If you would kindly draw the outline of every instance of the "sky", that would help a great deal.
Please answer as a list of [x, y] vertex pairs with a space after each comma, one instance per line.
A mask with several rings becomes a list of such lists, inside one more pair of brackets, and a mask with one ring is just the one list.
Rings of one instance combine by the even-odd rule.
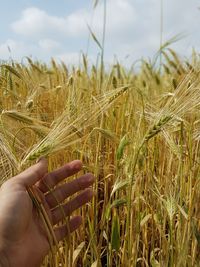
[[[58, 61], [63, 61], [69, 64], [76, 64], [80, 62], [80, 58], [81, 53], [87, 54], [89, 61], [95, 63], [99, 57], [100, 49], [91, 37], [88, 27], [89, 26], [101, 44], [102, 42], [104, 0], [100, 0], [96, 8], [92, 7], [95, 0], [8, 0], [6, 1], [1, 1], [0, 18], [0, 60], [7, 60], [12, 59], [22, 62], [27, 55], [33, 59], [48, 62], [53, 57]], [[161, 33], [161, 21], [163, 25], [162, 38], [163, 43], [179, 33], [183, 38], [171, 46], [183, 58], [190, 56], [194, 47], [198, 53], [200, 49], [200, 0], [110, 0], [106, 0], [106, 4], [107, 14], [106, 18], [105, 53], [105, 62], [112, 64], [116, 59], [125, 65], [131, 64], [142, 58], [153, 58], [160, 46]], [[163, 2], [163, 14], [161, 19], [161, 1]]]

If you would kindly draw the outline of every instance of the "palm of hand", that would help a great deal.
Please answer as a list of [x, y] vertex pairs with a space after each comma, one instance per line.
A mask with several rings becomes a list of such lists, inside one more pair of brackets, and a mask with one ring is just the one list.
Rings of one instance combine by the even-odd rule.
[[[41, 218], [31, 200], [26, 188], [31, 185], [39, 194], [52, 225], [56, 225], [59, 221], [63, 219], [63, 210], [64, 210], [65, 215], [69, 215], [76, 209], [90, 200], [92, 196], [92, 191], [88, 189], [83, 192], [66, 204], [63, 204], [63, 208], [62, 212], [58, 206], [58, 202], [63, 202], [66, 198], [74, 193], [86, 188], [93, 183], [93, 177], [89, 174], [84, 175], [77, 179], [69, 183], [54, 188], [54, 186], [66, 177], [72, 175], [81, 169], [81, 163], [77, 161], [72, 162], [57, 170], [51, 173], [47, 174], [47, 164], [45, 160], [43, 160], [38, 163], [21, 174], [11, 179], [2, 186], [0, 190], [0, 235], [4, 244], [3, 246], [10, 248], [5, 253], [9, 255], [15, 255], [11, 259], [8, 255], [10, 266], [38, 266], [50, 248], [47, 235]], [[62, 240], [67, 234], [67, 226], [62, 226], [55, 229], [55, 235], [58, 241]], [[70, 231], [74, 231], [81, 224], [81, 220], [80, 216], [76, 216], [69, 221]], [[53, 188], [54, 196], [49, 192], [49, 188]], [[30, 263], [30, 256], [32, 262]]]
[[[40, 251], [42, 259], [45, 256], [49, 249], [49, 245], [47, 237], [40, 218], [25, 188], [7, 183], [3, 188], [0, 198], [1, 203], [6, 203], [0, 207], [0, 212], [3, 216], [0, 216], [1, 226], [2, 224], [0, 236], [3, 236], [3, 242], [7, 242], [6, 247], [8, 247], [12, 250], [7, 254], [15, 252], [20, 256], [20, 250], [23, 250], [23, 255], [30, 254], [34, 255], [38, 251]], [[4, 201], [9, 198], [9, 202]], [[8, 216], [4, 216], [5, 213]]]

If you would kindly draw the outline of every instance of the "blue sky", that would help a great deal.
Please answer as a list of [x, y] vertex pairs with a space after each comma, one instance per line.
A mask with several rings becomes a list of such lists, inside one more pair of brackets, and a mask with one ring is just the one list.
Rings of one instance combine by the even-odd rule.
[[[70, 63], [78, 63], [80, 56], [80, 51], [86, 52], [88, 47], [88, 58], [95, 63], [99, 50], [97, 46], [91, 39], [88, 46], [88, 37], [89, 33], [87, 25], [88, 23], [100, 41], [102, 37], [103, 7], [103, 0], [99, 0], [99, 4], [95, 10], [92, 8], [93, 0], [61, 0], [57, 1], [53, 0], [8, 0], [1, 3], [0, 16], [0, 27], [1, 31], [0, 40], [0, 60], [8, 60], [11, 56], [12, 59], [21, 61], [26, 55], [36, 59], [48, 62], [51, 57]], [[124, 64], [129, 64], [143, 57], [152, 57], [159, 48], [160, 40], [160, 0], [107, 0], [107, 23], [105, 53], [105, 62], [112, 63], [115, 56]], [[200, 0], [163, 0], [163, 41], [167, 40], [179, 33], [183, 33], [186, 37], [172, 46], [183, 57], [191, 55], [192, 48], [200, 49], [200, 9]]]

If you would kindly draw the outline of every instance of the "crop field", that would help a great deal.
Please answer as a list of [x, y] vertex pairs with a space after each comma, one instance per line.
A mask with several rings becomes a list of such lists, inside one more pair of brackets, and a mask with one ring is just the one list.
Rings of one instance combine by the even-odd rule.
[[[28, 58], [22, 63], [12, 62], [0, 64], [0, 163], [1, 183], [34, 163], [43, 155], [48, 159], [49, 171], [59, 167], [70, 160], [79, 159], [83, 162], [83, 172], [92, 172], [96, 178], [94, 186], [95, 196], [91, 202], [77, 212], [84, 218], [82, 226], [66, 240], [57, 244], [53, 236], [50, 236], [52, 245], [50, 254], [44, 260], [43, 267], [74, 267], [137, 266], [168, 267], [200, 266], [200, 123], [200, 88], [199, 55], [194, 52], [189, 60], [180, 59], [172, 49], [166, 48], [162, 53], [162, 60], [160, 64], [142, 60], [139, 65], [127, 69], [117, 62], [107, 70], [102, 66], [88, 64], [87, 56], [81, 55], [81, 66], [69, 67], [61, 62], [52, 61], [49, 65], [39, 62], [35, 62]], [[45, 218], [44, 209], [35, 201], [41, 215]], [[51, 226], [45, 225], [51, 234]], [[69, 217], [61, 223], [67, 224]], [[32, 195], [33, 199], [37, 200], [38, 196]]]

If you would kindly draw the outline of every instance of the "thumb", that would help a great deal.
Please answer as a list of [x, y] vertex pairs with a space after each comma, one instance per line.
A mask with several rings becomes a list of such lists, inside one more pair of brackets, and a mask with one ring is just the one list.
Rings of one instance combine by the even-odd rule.
[[12, 178], [16, 181], [26, 187], [29, 187], [33, 185], [38, 181], [44, 177], [44, 176], [48, 171], [48, 166], [47, 159], [43, 158], [41, 158], [36, 164], [30, 167], [21, 173], [14, 177]]

